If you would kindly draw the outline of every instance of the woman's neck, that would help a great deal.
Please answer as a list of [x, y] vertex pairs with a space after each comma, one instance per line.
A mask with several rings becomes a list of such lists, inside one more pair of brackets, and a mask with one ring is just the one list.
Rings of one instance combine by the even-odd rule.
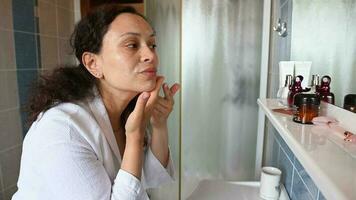
[[120, 130], [121, 122], [121, 115], [122, 113], [128, 105], [131, 100], [137, 95], [137, 93], [125, 91], [121, 91], [114, 88], [111, 88], [99, 86], [99, 91], [108, 114], [110, 121], [112, 127], [114, 132]]

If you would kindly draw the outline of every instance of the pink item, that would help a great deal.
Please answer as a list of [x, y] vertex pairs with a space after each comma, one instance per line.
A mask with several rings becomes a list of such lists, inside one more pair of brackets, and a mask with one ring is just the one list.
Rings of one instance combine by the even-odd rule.
[[338, 121], [335, 118], [323, 116], [318, 116], [320, 117], [314, 117], [312, 121], [314, 125], [327, 127], [329, 128], [335, 132], [343, 136], [344, 137], [344, 141], [351, 142], [356, 144], [356, 135], [350, 132], [345, 130], [345, 129], [338, 125]]
[[335, 118], [323, 116], [318, 116], [320, 117], [316, 117], [312, 119], [313, 124], [318, 125], [323, 125], [338, 124], [338, 122]]
[[344, 134], [345, 135], [345, 139], [344, 140], [348, 142], [356, 143], [356, 135], [355, 135], [350, 132], [346, 131]]

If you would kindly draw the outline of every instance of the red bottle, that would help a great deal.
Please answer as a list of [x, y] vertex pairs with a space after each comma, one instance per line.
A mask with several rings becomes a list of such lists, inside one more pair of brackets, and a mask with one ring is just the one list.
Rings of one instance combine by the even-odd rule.
[[330, 92], [330, 84], [331, 80], [330, 76], [324, 75], [321, 80], [321, 84], [320, 87], [318, 87], [317, 93], [322, 101], [333, 104], [335, 104], [335, 99], [334, 94]]
[[289, 89], [289, 92], [287, 100], [288, 102], [289, 107], [292, 107], [294, 103], [294, 96], [295, 94], [303, 92], [303, 88], [302, 88], [301, 84], [303, 80], [303, 76], [299, 75], [295, 77], [293, 83]]

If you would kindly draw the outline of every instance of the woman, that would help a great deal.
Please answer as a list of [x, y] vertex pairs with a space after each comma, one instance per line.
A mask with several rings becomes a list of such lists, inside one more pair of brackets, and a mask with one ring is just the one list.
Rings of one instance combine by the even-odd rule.
[[[171, 87], [163, 83], [163, 77], [157, 76], [158, 57], [157, 57], [154, 31], [144, 18], [131, 8], [120, 9], [114, 6], [105, 6], [86, 16], [77, 24], [72, 37], [72, 45], [80, 64], [76, 67], [59, 68], [51, 75], [40, 79], [37, 89], [30, 101], [30, 118], [33, 122], [24, 140], [18, 184], [18, 191], [13, 195], [13, 200], [26, 199], [47, 200], [52, 199], [65, 200], [76, 199], [80, 200], [99, 199], [148, 199], [145, 188], [156, 187], [165, 182], [172, 180], [173, 170], [168, 147], [167, 119], [173, 107], [173, 96], [179, 89], [179, 85], [175, 84]], [[164, 97], [159, 96], [159, 91], [162, 86], [164, 93]], [[148, 123], [152, 133], [146, 135]]]

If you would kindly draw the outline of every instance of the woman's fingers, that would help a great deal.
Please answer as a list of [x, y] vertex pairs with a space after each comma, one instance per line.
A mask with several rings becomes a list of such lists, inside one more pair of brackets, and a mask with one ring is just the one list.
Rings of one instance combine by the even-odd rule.
[[[171, 87], [169, 87], [167, 83], [163, 83], [163, 77], [161, 77], [157, 79], [157, 81], [156, 86], [154, 90], [150, 92], [151, 96], [146, 107], [148, 107], [151, 109], [146, 109], [151, 117], [151, 121], [152, 125], [154, 124], [165, 123], [170, 113], [172, 112], [174, 103], [174, 96], [180, 88], [180, 84], [176, 83]], [[164, 92], [164, 97], [159, 96], [159, 90], [162, 86], [163, 94]]]
[[176, 83], [170, 88], [170, 91], [172, 95], [172, 98], [180, 88], [180, 84]]
[[167, 109], [170, 109], [168, 108], [173, 107], [173, 104], [174, 102], [169, 101], [161, 97], [160, 98], [157, 102], [157, 104], [161, 105], [162, 106]]
[[164, 94], [164, 98], [168, 100], [171, 100], [173, 98], [171, 94], [171, 92], [167, 83], [164, 83], [162, 86], [162, 87]]
[[162, 87], [164, 92], [165, 98], [169, 100], [173, 99], [173, 98], [176, 93], [180, 88], [180, 85], [177, 83], [175, 83], [170, 89], [168, 85], [169, 84], [164, 83]]
[[139, 97], [136, 103], [135, 107], [133, 111], [133, 114], [134, 112], [137, 118], [137, 120], [142, 120], [144, 113], [145, 108], [148, 101], [147, 100], [149, 99], [150, 95], [151, 94], [147, 92], [143, 92]]
[[152, 111], [156, 112], [154, 113], [158, 115], [161, 116], [165, 115], [165, 111], [161, 109], [156, 108]]
[[154, 109], [155, 110], [157, 110], [161, 113], [165, 115], [167, 115], [171, 112], [171, 108], [163, 106], [164, 105], [159, 104], [155, 106]]
[[146, 92], [142, 92], [144, 93], [141, 93], [137, 100], [135, 107], [133, 111], [128, 118], [126, 123], [125, 128], [127, 132], [132, 132], [139, 131], [136, 129], [141, 128], [144, 126], [144, 113], [146, 105], [150, 96], [150, 93]]

